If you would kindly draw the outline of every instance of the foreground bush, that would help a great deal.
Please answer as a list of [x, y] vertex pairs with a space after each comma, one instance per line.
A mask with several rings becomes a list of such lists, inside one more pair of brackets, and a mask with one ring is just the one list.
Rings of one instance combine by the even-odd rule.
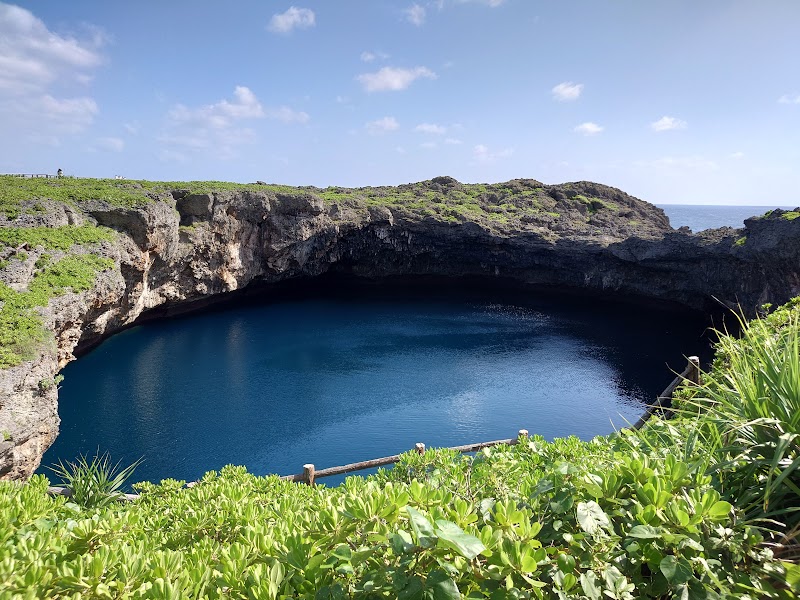
[[[549, 443], [537, 437], [467, 457], [445, 450], [406, 455], [394, 469], [366, 478], [353, 477], [337, 488], [311, 487], [248, 474], [242, 467], [227, 467], [188, 489], [176, 481], [139, 485], [142, 496], [134, 503], [83, 508], [62, 497], [47, 497], [45, 477], [35, 476], [28, 485], [8, 483], [0, 486], [0, 598], [70, 597], [75, 598], [517, 598], [795, 598], [797, 567], [791, 562], [796, 511], [797, 413], [793, 407], [800, 393], [800, 383], [783, 373], [797, 353], [797, 308], [788, 308], [750, 327], [740, 341], [723, 337], [720, 355], [704, 386], [684, 393], [684, 415], [667, 422], [655, 420], [641, 432], [626, 432], [585, 442], [570, 437]], [[743, 383], [764, 372], [768, 382], [750, 396], [731, 382], [740, 375]], [[749, 376], [739, 359], [754, 358]], [[751, 404], [767, 407], [766, 395], [774, 406], [753, 412]], [[761, 346], [783, 350], [761, 353]], [[776, 383], [786, 388], [773, 394]]]

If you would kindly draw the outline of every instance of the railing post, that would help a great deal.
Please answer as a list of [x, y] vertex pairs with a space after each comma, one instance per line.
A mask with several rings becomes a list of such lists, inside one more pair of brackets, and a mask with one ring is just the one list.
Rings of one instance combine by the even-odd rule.
[[416, 450], [418, 454], [422, 455], [425, 451], [425, 444], [423, 443], [416, 443], [415, 446], [415, 450]]
[[688, 378], [687, 379], [696, 385], [700, 385], [700, 370], [699, 357], [695, 356], [689, 356], [688, 359], [690, 369]]
[[315, 477], [315, 468], [314, 464], [309, 463], [303, 465], [303, 472], [304, 480], [307, 485], [313, 486]]

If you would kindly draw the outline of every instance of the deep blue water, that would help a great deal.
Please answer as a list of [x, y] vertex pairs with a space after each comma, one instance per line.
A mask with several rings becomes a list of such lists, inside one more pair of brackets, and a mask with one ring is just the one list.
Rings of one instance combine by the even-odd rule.
[[669, 218], [672, 226], [676, 228], [687, 226], [694, 232], [727, 226], [737, 228], [744, 227], [744, 220], [752, 216], [759, 216], [774, 208], [781, 208], [789, 210], [795, 207], [785, 206], [735, 206], [713, 205], [694, 205], [665, 204], [657, 206], [663, 209]]
[[61, 433], [42, 461], [44, 466], [100, 450], [126, 463], [144, 457], [135, 479], [156, 481], [168, 477], [189, 480], [230, 463], [246, 465], [255, 474], [300, 472], [307, 461], [321, 468], [402, 452], [421, 441], [429, 446], [447, 446], [511, 437], [522, 427], [549, 438], [574, 434], [587, 439], [634, 421], [684, 364], [683, 356], [704, 351], [703, 324], [677, 314], [584, 299], [513, 297], [459, 290], [406, 294], [395, 290], [388, 292], [359, 291], [325, 297], [295, 298], [233, 308], [145, 324], [119, 333], [64, 369], [60, 397]]

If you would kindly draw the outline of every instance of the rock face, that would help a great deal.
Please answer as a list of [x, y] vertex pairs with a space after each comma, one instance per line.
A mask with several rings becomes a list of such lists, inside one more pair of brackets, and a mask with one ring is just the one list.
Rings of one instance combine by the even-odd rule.
[[[37, 359], [0, 371], [0, 478], [23, 479], [31, 475], [58, 432], [57, 386], [49, 384], [77, 349], [96, 343], [153, 310], [168, 311], [240, 289], [254, 282], [273, 282], [334, 272], [370, 277], [430, 275], [448, 277], [472, 276], [513, 280], [525, 286], [566, 288], [672, 302], [701, 311], [716, 300], [751, 311], [765, 302], [781, 303], [800, 293], [800, 219], [790, 220], [779, 210], [764, 218], [748, 220], [744, 230], [726, 228], [697, 234], [671, 228], [663, 211], [618, 190], [587, 182], [552, 187], [527, 179], [473, 189], [445, 176], [412, 186], [355, 190], [274, 189], [191, 193], [183, 189], [160, 195], [140, 207], [119, 207], [100, 201], [88, 201], [77, 206], [51, 203], [45, 216], [24, 215], [3, 225], [30, 226], [94, 223], [117, 230], [115, 240], [101, 243], [98, 253], [114, 260], [115, 268], [99, 273], [92, 290], [56, 297], [42, 312], [46, 327], [54, 333], [55, 343], [40, 349]], [[30, 281], [32, 270], [7, 274], [5, 283], [20, 289]], [[30, 248], [30, 265], [43, 249]]]

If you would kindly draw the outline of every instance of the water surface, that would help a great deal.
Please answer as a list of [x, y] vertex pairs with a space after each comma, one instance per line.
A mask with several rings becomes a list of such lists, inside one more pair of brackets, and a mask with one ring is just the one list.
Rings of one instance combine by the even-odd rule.
[[790, 206], [765, 206], [715, 205], [695, 205], [665, 204], [657, 206], [663, 209], [669, 218], [671, 225], [675, 228], [687, 225], [693, 232], [722, 227], [729, 227], [740, 228], [744, 227], [744, 220], [750, 217], [764, 215], [767, 211], [777, 208], [792, 210]]
[[423, 441], [427, 446], [447, 446], [510, 437], [521, 427], [548, 437], [576, 435], [586, 439], [632, 422], [673, 377], [670, 369], [682, 370], [685, 356], [704, 349], [703, 324], [669, 313], [582, 299], [504, 295], [458, 292], [411, 294], [360, 290], [328, 297], [294, 298], [150, 323], [121, 332], [66, 368], [60, 396], [61, 433], [42, 461], [44, 465], [100, 449], [125, 462], [144, 457], [135, 478], [157, 481], [168, 477], [191, 480], [229, 463], [246, 465], [253, 473], [297, 473], [307, 461], [321, 468], [402, 452]]

